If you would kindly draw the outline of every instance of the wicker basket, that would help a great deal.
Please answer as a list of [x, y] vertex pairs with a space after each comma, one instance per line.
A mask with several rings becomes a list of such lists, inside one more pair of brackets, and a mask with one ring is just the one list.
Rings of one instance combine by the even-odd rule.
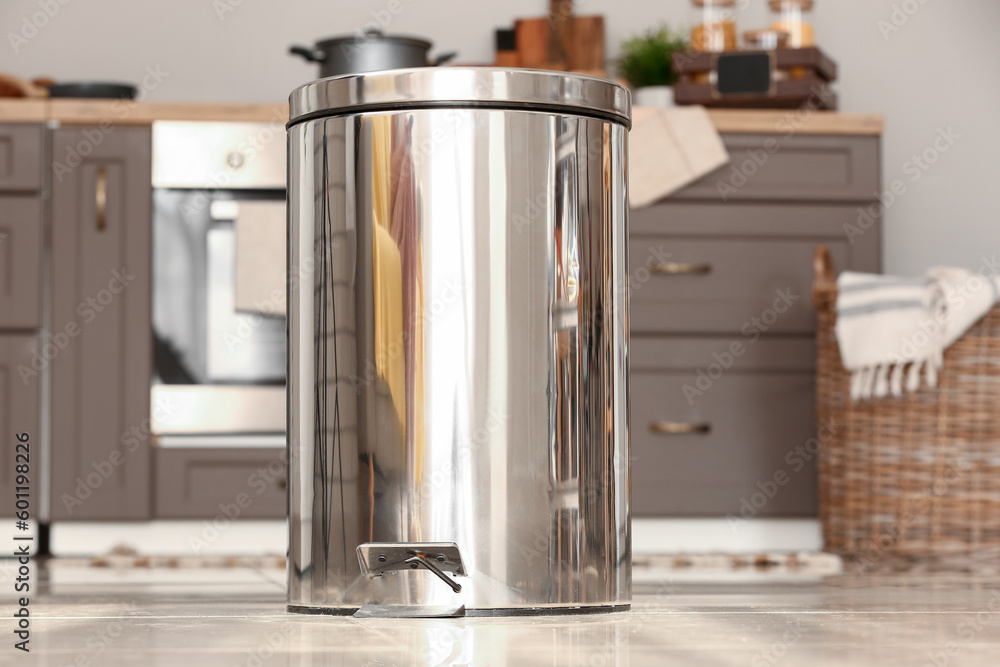
[[819, 457], [820, 514], [825, 549], [851, 560], [855, 571], [907, 570], [994, 572], [1000, 570], [1000, 307], [995, 307], [946, 351], [937, 389], [922, 389], [909, 395], [853, 403], [850, 398], [850, 375], [842, 365], [835, 333], [837, 291], [833, 268], [825, 246], [816, 251], [816, 273], [813, 296], [818, 313], [818, 417], [823, 437]]

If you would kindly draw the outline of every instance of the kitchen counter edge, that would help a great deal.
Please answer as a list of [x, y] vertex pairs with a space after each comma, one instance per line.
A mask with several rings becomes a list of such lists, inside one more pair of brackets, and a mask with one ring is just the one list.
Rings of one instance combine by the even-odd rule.
[[[146, 125], [158, 120], [265, 122], [286, 123], [288, 116], [287, 104], [239, 104], [138, 102], [123, 100], [52, 99], [48, 100], [0, 100], [0, 122], [43, 122], [54, 120], [67, 125], [97, 125], [106, 122], [116, 125]], [[719, 133], [867, 135], [881, 135], [884, 127], [883, 116], [875, 114], [844, 113], [803, 109], [781, 110], [709, 109], [708, 113]]]

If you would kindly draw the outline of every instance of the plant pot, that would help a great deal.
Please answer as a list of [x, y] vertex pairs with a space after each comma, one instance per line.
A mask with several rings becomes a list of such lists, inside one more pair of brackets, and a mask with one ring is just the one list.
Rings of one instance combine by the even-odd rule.
[[633, 104], [636, 106], [645, 106], [665, 108], [675, 106], [674, 99], [673, 90], [671, 86], [646, 86], [635, 89], [633, 96]]

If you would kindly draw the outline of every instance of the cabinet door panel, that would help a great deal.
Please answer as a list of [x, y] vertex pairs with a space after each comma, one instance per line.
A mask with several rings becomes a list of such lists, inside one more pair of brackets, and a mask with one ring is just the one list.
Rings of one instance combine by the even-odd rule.
[[52, 185], [52, 333], [65, 332], [68, 343], [52, 360], [52, 515], [55, 520], [144, 519], [151, 515], [149, 408], [151, 361], [150, 284], [151, 238], [151, 144], [149, 128], [116, 128], [108, 134], [96, 129], [63, 128], [53, 132], [53, 155], [60, 156], [89, 140], [91, 150], [74, 168], [54, 170]]
[[[670, 333], [720, 333], [749, 335], [750, 331], [766, 335], [811, 333], [815, 328], [815, 312], [809, 300], [814, 273], [813, 258], [816, 242], [812, 240], [749, 239], [733, 237], [682, 238], [633, 235], [630, 240], [630, 275], [635, 277], [630, 304], [631, 332], [641, 334]], [[849, 244], [845, 241], [828, 241], [828, 245], [836, 266], [846, 266]]]
[[27, 433], [29, 437], [28, 457], [30, 490], [29, 511], [31, 518], [37, 519], [39, 509], [37, 499], [41, 469], [40, 434], [40, 387], [32, 365], [37, 349], [37, 337], [26, 335], [0, 335], [0, 436], [2, 440], [0, 464], [0, 498], [4, 499], [0, 507], [0, 516], [9, 517], [14, 516], [16, 462], [15, 458], [16, 434]]
[[694, 200], [727, 201], [734, 205], [744, 201], [762, 200], [827, 201], [870, 201], [878, 192], [880, 139], [876, 137], [857, 137], [801, 135], [726, 134], [723, 139], [730, 156], [730, 162], [673, 195], [673, 200]]
[[[734, 516], [744, 518], [816, 516], [817, 506], [815, 446], [815, 376], [811, 373], [769, 372], [743, 373], [734, 369], [722, 375], [706, 388], [692, 371], [633, 373], [631, 383], [632, 472], [632, 511], [635, 516], [709, 517]], [[703, 392], [699, 395], [692, 393], [691, 386]]]
[[231, 448], [178, 448], [164, 447], [156, 449], [155, 456], [156, 493], [154, 514], [156, 519], [212, 519], [236, 505], [238, 514], [229, 518], [252, 519], [281, 519], [287, 515], [287, 459], [284, 449], [235, 447]]
[[37, 196], [9, 196], [0, 196], [0, 329], [37, 329], [41, 322], [41, 294], [42, 224], [41, 201]]
[[42, 172], [44, 139], [44, 127], [40, 124], [0, 123], [0, 191], [20, 191], [27, 192], [40, 190], [43, 182]]

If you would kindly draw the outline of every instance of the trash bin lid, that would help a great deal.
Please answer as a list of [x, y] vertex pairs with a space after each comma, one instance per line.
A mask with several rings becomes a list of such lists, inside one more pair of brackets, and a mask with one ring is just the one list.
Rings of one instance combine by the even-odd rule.
[[628, 88], [608, 79], [559, 71], [482, 67], [423, 67], [345, 75], [317, 80], [295, 89], [290, 96], [290, 116], [289, 127], [309, 119], [381, 111], [400, 111], [431, 108], [484, 108], [544, 111], [598, 117], [631, 127], [631, 103]]

